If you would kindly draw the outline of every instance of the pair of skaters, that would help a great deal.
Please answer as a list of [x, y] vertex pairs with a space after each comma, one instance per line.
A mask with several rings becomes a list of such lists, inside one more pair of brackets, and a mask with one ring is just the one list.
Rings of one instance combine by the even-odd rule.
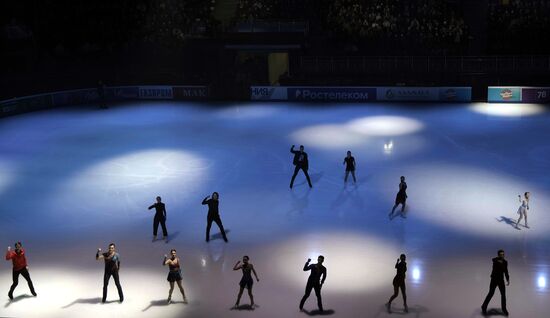
[[[506, 287], [504, 286], [509, 286], [510, 282], [508, 267], [508, 263], [505, 258], [505, 252], [502, 250], [497, 250], [497, 257], [492, 259], [492, 270], [489, 291], [481, 307], [482, 314], [487, 316], [487, 307], [493, 296], [497, 287], [498, 287], [501, 294], [501, 306], [502, 312], [505, 316], [509, 315], [506, 304]], [[400, 288], [402, 294], [404, 305], [404, 311], [408, 313], [407, 299], [406, 295], [405, 274], [407, 270], [406, 259], [405, 254], [401, 254], [395, 265], [397, 273], [393, 280], [394, 293], [390, 298], [386, 306], [388, 313], [391, 313], [391, 302], [397, 297]], [[506, 285], [504, 281], [506, 278]]]
[[[290, 152], [294, 154], [293, 163], [295, 169], [290, 182], [290, 188], [292, 189], [296, 177], [299, 171], [302, 170], [305, 176], [307, 181], [310, 188], [312, 188], [312, 184], [308, 173], [309, 163], [307, 154], [304, 150], [304, 146], [300, 144], [299, 150], [294, 150], [295, 145], [292, 145]], [[351, 174], [353, 178], [353, 182], [356, 183], [356, 178], [355, 173], [356, 165], [354, 157], [351, 155], [351, 151], [347, 151], [347, 154], [344, 160], [343, 164], [346, 165], [345, 175], [344, 182], [346, 185], [349, 174]]]
[[[219, 195], [217, 192], [213, 192], [212, 196], [208, 196], [204, 198], [201, 205], [208, 205], [207, 223], [206, 232], [206, 242], [209, 242], [210, 238], [210, 231], [212, 223], [215, 222], [218, 226], [221, 232], [223, 238], [225, 242], [229, 242], [228, 241], [219, 213]], [[150, 210], [154, 208], [156, 211], [154, 218], [153, 225], [153, 242], [156, 241], [157, 237], [158, 226], [161, 225], [163, 233], [163, 240], [167, 241], [168, 234], [166, 226], [166, 208], [160, 196], [156, 196], [156, 203], [155, 203], [147, 208]]]
[[[119, 273], [120, 267], [120, 256], [116, 249], [115, 243], [110, 243], [108, 247], [108, 252], [102, 253], [101, 248], [98, 248], [96, 255], [96, 260], [104, 260], [105, 266], [103, 286], [102, 303], [106, 303], [108, 286], [111, 277], [113, 277], [118, 292], [120, 304], [124, 301], [124, 297], [122, 287], [120, 283]], [[182, 284], [182, 279], [180, 261], [175, 249], [170, 250], [170, 257], [164, 254], [164, 259], [161, 265], [170, 267], [167, 279], [170, 285], [169, 294], [167, 301], [170, 304], [173, 291], [176, 283], [183, 297], [183, 302], [187, 304], [187, 301]]]

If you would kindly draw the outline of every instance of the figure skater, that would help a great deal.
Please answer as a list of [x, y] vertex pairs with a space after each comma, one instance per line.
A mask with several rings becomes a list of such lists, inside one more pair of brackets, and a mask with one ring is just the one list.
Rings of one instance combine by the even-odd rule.
[[210, 232], [212, 221], [216, 223], [220, 229], [223, 238], [225, 242], [229, 242], [228, 241], [222, 222], [220, 218], [218, 206], [219, 206], [219, 194], [214, 191], [210, 199], [208, 195], [202, 202], [202, 205], [208, 205], [207, 225], [206, 232], [206, 242], [209, 242], [210, 238]]
[[356, 166], [354, 157], [351, 155], [351, 151], [347, 151], [347, 155], [344, 160], [343, 164], [347, 165], [346, 166], [344, 183], [346, 184], [350, 171], [353, 178], [354, 185], [356, 183], [355, 170]]
[[13, 282], [10, 288], [8, 295], [11, 301], [13, 298], [13, 292], [18, 285], [19, 275], [23, 276], [27, 282], [30, 290], [33, 296], [37, 297], [28, 269], [27, 261], [25, 255], [25, 251], [22, 246], [21, 241], [14, 244], [15, 248], [15, 252], [11, 250], [11, 246], [8, 246], [6, 255], [5, 260], [12, 260], [13, 267], [12, 272], [12, 276]]
[[526, 192], [525, 191], [523, 201], [520, 194], [519, 196], [518, 194], [518, 199], [521, 204], [518, 210], [519, 217], [516, 223], [516, 228], [519, 229], [519, 223], [523, 217], [525, 220], [525, 228], [529, 228], [528, 224], [527, 223], [527, 210], [529, 210], [529, 206], [530, 192]]
[[183, 297], [183, 302], [187, 305], [187, 300], [185, 294], [182, 284], [182, 275], [181, 271], [180, 260], [176, 253], [176, 249], [172, 249], [170, 252], [171, 255], [169, 259], [167, 255], [164, 255], [163, 266], [169, 265], [169, 273], [167, 279], [170, 285], [169, 295], [167, 301], [168, 304], [171, 303], [171, 299], [172, 293], [174, 289], [174, 282], [176, 282]]
[[300, 169], [301, 170], [303, 171], [305, 175], [310, 188], [312, 188], [312, 184], [310, 178], [308, 174], [308, 156], [306, 152], [304, 152], [304, 147], [302, 144], [299, 149], [299, 151], [294, 150], [295, 145], [292, 145], [290, 152], [294, 154], [293, 164], [295, 165], [295, 169], [292, 178], [291, 177], [290, 188], [292, 189], [294, 181]]
[[406, 289], [405, 280], [407, 268], [406, 259], [406, 254], [401, 254], [395, 265], [396, 271], [397, 269], [396, 275], [393, 280], [394, 294], [390, 298], [386, 306], [388, 313], [391, 313], [391, 304], [394, 299], [398, 297], [399, 289], [401, 289], [404, 305], [404, 311], [408, 314], [408, 308], [406, 298]]
[[494, 293], [497, 286], [501, 294], [501, 307], [504, 315], [508, 316], [509, 314], [506, 307], [506, 294], [504, 281], [504, 277], [506, 278], [507, 284], [505, 285], [509, 286], [510, 282], [508, 270], [508, 264], [504, 257], [504, 251], [500, 249], [497, 253], [498, 257], [492, 259], [493, 264], [492, 269], [490, 285], [490, 289], [481, 307], [483, 315], [487, 315], [487, 307]]
[[326, 278], [327, 273], [326, 269], [322, 264], [324, 261], [324, 256], [320, 255], [318, 258], [318, 263], [310, 265], [311, 259], [308, 259], [304, 266], [303, 271], [311, 271], [310, 275], [307, 282], [304, 295], [300, 302], [299, 309], [303, 312], [303, 307], [305, 302], [310, 295], [312, 289], [314, 289], [317, 299], [318, 307], [320, 312], [323, 312], [322, 300], [321, 293], [321, 289], [323, 285]]
[[252, 291], [253, 283], [253, 279], [251, 275], [252, 272], [259, 283], [259, 279], [255, 270], [253, 264], [249, 263], [249, 256], [243, 256], [242, 264], [238, 260], [233, 269], [234, 271], [241, 269], [243, 275], [239, 283], [240, 287], [237, 300], [235, 304], [234, 308], [238, 308], [240, 301], [242, 295], [245, 288], [248, 289], [248, 293], [250, 298], [251, 303], [250, 305], [252, 309], [255, 306]]
[[119, 278], [120, 260], [120, 256], [115, 250], [115, 243], [110, 243], [108, 248], [108, 252], [101, 253], [101, 248], [98, 248], [96, 255], [96, 260], [104, 259], [105, 265], [103, 289], [102, 303], [106, 302], [108, 285], [111, 275], [115, 282], [118, 291], [119, 297], [119, 301], [122, 303], [124, 299], [123, 293]]
[[402, 207], [401, 212], [403, 213], [405, 209], [407, 196], [406, 192], [407, 186], [404, 175], [403, 177], [402, 175], [400, 178], [399, 190], [396, 196], [395, 203], [390, 214], [390, 216], [392, 215], [399, 204], [402, 204]]
[[155, 208], [156, 212], [154, 217], [153, 230], [153, 242], [156, 240], [159, 223], [161, 225], [163, 233], [163, 240], [167, 240], [168, 233], [167, 232], [166, 223], [165, 223], [167, 218], [166, 213], [165, 204], [161, 202], [161, 197], [157, 195], [156, 199], [156, 203], [148, 207], [149, 210]]

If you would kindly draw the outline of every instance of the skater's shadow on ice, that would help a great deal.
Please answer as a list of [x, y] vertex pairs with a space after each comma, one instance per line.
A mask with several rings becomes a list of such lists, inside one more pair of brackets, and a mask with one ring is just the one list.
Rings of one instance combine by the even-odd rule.
[[484, 315], [481, 313], [479, 309], [476, 309], [472, 315], [470, 316], [473, 317], [480, 317], [501, 316], [506, 316], [501, 309], [491, 308], [489, 309], [488, 309], [486, 314]]
[[504, 222], [506, 224], [514, 228], [516, 228], [516, 221], [513, 219], [508, 217], [502, 216], [499, 218], [501, 219], [497, 218], [495, 219], [500, 223]]
[[[211, 240], [222, 240], [223, 238], [222, 234], [221, 233], [221, 232], [214, 234], [211, 236]], [[225, 229], [226, 236], [232, 231], [229, 229]]]
[[242, 304], [244, 305], [240, 305], [237, 307], [232, 307], [231, 310], [247, 310], [252, 311], [250, 310], [255, 310], [256, 307], [260, 307], [256, 305], [253, 306], [249, 304]]
[[336, 312], [334, 310], [330, 309], [321, 311], [319, 310], [313, 310], [309, 311], [304, 309], [303, 312], [309, 316], [325, 316], [332, 315]]
[[33, 296], [25, 294], [26, 295], [20, 295], [15, 297], [11, 300], [6, 303], [4, 307], [6, 308], [10, 306], [12, 304], [16, 302], [18, 302], [24, 299], [28, 298], [32, 298]]
[[181, 232], [177, 231], [173, 233], [168, 235], [166, 242], [167, 243], [169, 243], [179, 235], [180, 233]]
[[[74, 305], [79, 304], [100, 304], [102, 299], [99, 297], [95, 297], [97, 298], [81, 298], [77, 299], [71, 303], [62, 307], [63, 309], [68, 308]], [[110, 303], [117, 302], [119, 301], [112, 300], [110, 301], [106, 301], [106, 303]]]

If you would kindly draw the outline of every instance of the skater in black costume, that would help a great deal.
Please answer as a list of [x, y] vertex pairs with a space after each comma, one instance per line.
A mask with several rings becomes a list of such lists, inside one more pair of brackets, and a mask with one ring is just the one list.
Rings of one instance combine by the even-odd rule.
[[163, 266], [169, 265], [169, 273], [167, 279], [170, 285], [169, 294], [167, 301], [167, 303], [171, 303], [171, 298], [175, 283], [177, 284], [181, 293], [183, 297], [183, 302], [187, 305], [187, 300], [185, 294], [182, 284], [182, 280], [181, 265], [180, 260], [176, 253], [175, 249], [170, 250], [170, 257], [164, 254]]
[[396, 196], [395, 203], [389, 215], [392, 216], [395, 210], [400, 203], [402, 205], [401, 212], [403, 213], [405, 209], [407, 196], [406, 191], [407, 189], [407, 185], [405, 181], [405, 177], [401, 175], [400, 179], [401, 181], [399, 185], [399, 190]]
[[389, 313], [391, 313], [391, 304], [394, 299], [397, 298], [400, 288], [402, 294], [404, 305], [404, 312], [408, 312], [405, 280], [407, 268], [406, 259], [406, 254], [401, 254], [395, 265], [397, 271], [392, 283], [394, 288], [394, 294], [390, 298], [386, 306]]
[[308, 279], [304, 295], [300, 302], [299, 309], [303, 312], [303, 307], [305, 302], [310, 295], [312, 289], [314, 289], [317, 299], [318, 307], [320, 312], [324, 311], [323, 309], [321, 293], [321, 289], [326, 279], [327, 272], [325, 267], [321, 264], [324, 262], [324, 256], [320, 255], [318, 258], [318, 263], [310, 265], [311, 259], [308, 259], [304, 266], [303, 271], [311, 271], [310, 275]]
[[217, 192], [213, 192], [212, 197], [208, 196], [202, 201], [202, 205], [208, 205], [209, 209], [208, 210], [207, 220], [206, 237], [206, 242], [209, 242], [210, 238], [210, 232], [212, 221], [216, 223], [220, 229], [223, 238], [225, 242], [228, 242], [224, 228], [220, 217], [218, 208], [219, 204], [219, 195]]
[[481, 307], [483, 315], [487, 315], [487, 307], [490, 301], [494, 294], [496, 288], [498, 287], [501, 294], [501, 308], [504, 315], [507, 316], [509, 315], [506, 304], [506, 289], [504, 281], [505, 277], [507, 282], [506, 286], [510, 284], [510, 280], [508, 270], [508, 264], [504, 257], [504, 251], [500, 249], [497, 253], [498, 257], [492, 259], [493, 264], [492, 269], [490, 285], [490, 289]]
[[295, 169], [292, 178], [291, 177], [290, 188], [292, 189], [294, 181], [300, 169], [301, 170], [303, 171], [305, 175], [310, 188], [312, 188], [312, 184], [310, 178], [308, 174], [309, 163], [308, 162], [308, 156], [306, 152], [304, 152], [304, 147], [302, 144], [299, 149], [299, 151], [294, 150], [295, 145], [292, 145], [290, 152], [294, 154], [293, 164], [295, 165]]
[[348, 177], [350, 173], [350, 171], [353, 178], [354, 185], [356, 183], [355, 170], [356, 166], [354, 157], [351, 155], [351, 151], [347, 151], [347, 155], [344, 160], [343, 164], [347, 165], [346, 166], [344, 183], [346, 184], [347, 182]]
[[244, 255], [242, 263], [238, 260], [233, 269], [234, 271], [241, 269], [243, 275], [239, 283], [240, 288], [237, 300], [235, 304], [234, 309], [239, 307], [241, 297], [245, 288], [248, 289], [248, 293], [250, 298], [251, 303], [250, 305], [252, 309], [255, 306], [252, 291], [253, 283], [252, 272], [259, 283], [259, 279], [255, 270], [254, 266], [249, 262], [249, 257]]
[[153, 226], [153, 242], [156, 240], [159, 223], [161, 225], [163, 233], [163, 240], [167, 240], [168, 232], [167, 234], [166, 221], [166, 217], [167, 219], [165, 204], [161, 202], [161, 197], [157, 195], [156, 199], [156, 203], [148, 207], [149, 210], [155, 208], [156, 212], [154, 219]]

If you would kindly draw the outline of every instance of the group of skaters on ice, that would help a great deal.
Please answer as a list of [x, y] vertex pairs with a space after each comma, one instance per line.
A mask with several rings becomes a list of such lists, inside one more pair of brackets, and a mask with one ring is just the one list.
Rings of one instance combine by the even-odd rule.
[[[481, 307], [482, 313], [486, 314], [488, 304], [498, 286], [501, 295], [501, 302], [502, 312], [507, 315], [505, 287], [504, 278], [509, 283], [508, 265], [504, 257], [504, 250], [499, 250], [494, 258], [489, 291]], [[123, 292], [119, 277], [120, 261], [120, 256], [116, 250], [115, 243], [110, 243], [107, 252], [98, 249], [95, 256], [97, 260], [104, 260], [105, 266], [102, 302], [106, 303], [108, 286], [111, 276], [117, 288], [120, 302], [124, 300]], [[321, 290], [326, 278], [327, 270], [324, 264], [324, 256], [320, 255], [315, 264], [310, 264], [312, 259], [308, 259], [303, 268], [304, 271], [310, 271], [304, 294], [299, 304], [299, 309], [303, 310], [304, 304], [313, 289], [316, 294], [319, 312], [325, 311], [322, 304]], [[13, 264], [12, 276], [13, 282], [8, 293], [9, 298], [13, 300], [13, 293], [18, 283], [19, 275], [23, 276], [26, 280], [33, 296], [37, 296], [28, 269], [25, 252], [20, 242], [16, 242], [14, 251], [9, 246], [6, 255], [6, 260], [11, 260]], [[248, 256], [243, 256], [242, 261], [238, 261], [234, 266], [233, 270], [242, 272], [237, 299], [234, 308], [239, 308], [242, 294], [247, 288], [251, 308], [255, 307], [252, 291], [254, 281], [252, 273], [259, 283], [258, 275]], [[181, 264], [176, 250], [171, 248], [169, 256], [165, 255], [161, 265], [168, 266], [169, 270], [167, 280], [170, 286], [167, 302], [171, 302], [174, 288], [176, 283], [183, 297], [183, 302], [187, 303], [182, 281]], [[401, 254], [395, 264], [396, 274], [393, 280], [394, 293], [386, 304], [387, 311], [391, 313], [391, 303], [397, 297], [400, 289], [403, 299], [404, 311], [408, 312], [406, 297], [405, 275], [407, 268], [405, 254]], [[229, 242], [219, 214], [219, 194], [215, 191], [212, 195], [204, 198], [201, 204], [208, 205], [206, 236], [206, 242], [210, 241], [210, 229], [213, 222], [217, 224], [225, 242]], [[299, 150], [295, 150], [293, 145], [290, 150], [294, 155], [293, 163], [295, 167], [290, 184], [291, 190], [298, 172], [302, 169], [310, 188], [312, 187], [308, 171], [309, 166], [308, 155], [304, 150], [304, 146], [300, 146]], [[166, 208], [159, 195], [155, 203], [147, 208], [156, 210], [153, 223], [153, 242], [157, 237], [158, 225], [162, 226], [163, 240], [167, 241], [168, 234], [166, 226]], [[405, 208], [407, 198], [405, 177], [401, 175], [394, 206], [389, 215], [392, 216], [396, 208], [400, 205], [402, 214]], [[519, 217], [515, 225], [519, 230], [519, 222], [525, 218], [525, 227], [529, 228], [527, 221], [527, 212], [529, 208], [530, 192], [525, 192], [523, 197], [519, 195], [520, 206], [518, 210]], [[356, 184], [356, 164], [350, 150], [342, 162], [346, 166], [344, 180], [346, 184], [350, 173]]]

